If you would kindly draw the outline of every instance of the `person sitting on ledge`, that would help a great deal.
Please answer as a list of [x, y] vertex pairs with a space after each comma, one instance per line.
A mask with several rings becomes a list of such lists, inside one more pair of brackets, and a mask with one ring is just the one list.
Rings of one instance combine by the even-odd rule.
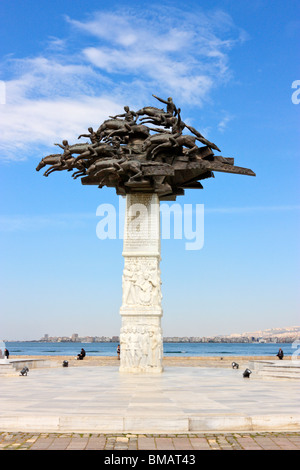
[[279, 350], [277, 354], [278, 357], [281, 361], [283, 359], [284, 355], [283, 351], [280, 347]]
[[83, 360], [83, 359], [86, 355], [86, 353], [84, 349], [82, 347], [81, 351], [77, 356], [77, 360]]

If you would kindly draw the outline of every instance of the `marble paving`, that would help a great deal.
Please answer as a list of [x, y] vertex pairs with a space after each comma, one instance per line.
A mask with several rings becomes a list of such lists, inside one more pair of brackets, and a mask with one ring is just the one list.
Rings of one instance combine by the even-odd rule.
[[104, 367], [62, 368], [36, 369], [30, 370], [28, 376], [13, 376], [0, 378], [0, 431], [99, 432], [190, 432], [213, 431], [267, 431], [300, 430], [300, 408], [299, 381], [291, 379], [275, 380], [265, 380], [252, 374], [249, 379], [244, 378], [240, 369], [181, 367], [167, 367], [161, 375], [129, 375], [120, 373], [116, 367]]

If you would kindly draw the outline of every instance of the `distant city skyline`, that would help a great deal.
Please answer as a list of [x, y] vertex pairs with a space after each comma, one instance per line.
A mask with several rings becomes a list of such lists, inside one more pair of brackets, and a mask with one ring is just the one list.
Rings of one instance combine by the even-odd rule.
[[187, 250], [186, 239], [161, 239], [162, 309], [163, 336], [207, 336], [228, 335], [235, 331], [256, 331], [288, 324], [299, 325], [299, 210], [299, 92], [300, 88], [299, 49], [299, 2], [282, 0], [242, 2], [212, 0], [180, 2], [172, 1], [150, 3], [143, 0], [132, 5], [124, 0], [113, 0], [108, 4], [91, 0], [88, 5], [71, 0], [45, 2], [42, 6], [33, 2], [1, 0], [0, 7], [3, 23], [0, 45], [0, 194], [2, 202], [0, 213], [1, 266], [0, 271], [0, 338], [23, 340], [41, 337], [45, 334], [67, 336], [70, 331], [80, 331], [82, 335], [112, 336], [120, 333], [121, 319], [119, 312], [122, 301], [123, 239], [98, 239], [97, 228], [100, 219], [96, 209], [102, 204], [111, 204], [119, 215], [119, 198], [112, 189], [84, 186], [63, 172], [57, 172], [46, 178], [34, 170], [42, 157], [57, 151], [53, 144], [68, 138], [72, 143], [91, 126], [96, 129], [108, 116], [122, 113], [125, 104], [135, 111], [144, 105], [157, 106], [152, 94], [165, 98], [170, 96], [181, 110], [181, 118], [221, 148], [221, 156], [235, 158], [235, 164], [254, 170], [256, 178], [215, 173], [215, 177], [203, 181], [204, 190], [188, 190], [176, 202], [181, 206], [202, 204], [204, 208], [204, 237], [201, 249]]
[[[289, 326], [291, 327], [286, 327], [270, 329], [259, 331], [237, 333], [237, 332], [226, 335], [217, 335], [200, 337], [198, 336], [164, 336], [164, 341], [169, 342], [177, 342], [186, 341], [197, 342], [205, 340], [205, 339], [210, 340], [214, 339], [215, 341], [222, 340], [234, 341], [245, 338], [251, 339], [254, 341], [261, 339], [269, 339], [271, 340], [275, 338], [290, 341], [300, 340], [300, 326]], [[91, 335], [83, 336], [77, 333], [66, 336], [62, 336], [58, 335], [52, 336], [45, 334], [40, 338], [32, 338], [32, 341], [59, 342], [119, 342], [119, 335], [107, 336], [99, 336]], [[13, 339], [6, 339], [5, 342], [13, 342]]]

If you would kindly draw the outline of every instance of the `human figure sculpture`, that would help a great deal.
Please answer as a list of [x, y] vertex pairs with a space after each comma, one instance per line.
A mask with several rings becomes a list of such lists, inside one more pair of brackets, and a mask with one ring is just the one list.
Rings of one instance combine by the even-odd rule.
[[153, 94], [152, 96], [154, 97], [161, 102], [167, 105], [167, 113], [172, 116], [174, 115], [175, 117], [177, 114], [177, 109], [173, 101], [172, 97], [168, 97], [167, 101]]
[[67, 140], [63, 140], [62, 143], [62, 144], [57, 143], [53, 144], [56, 145], [63, 149], [64, 151], [63, 156], [62, 154], [62, 159], [66, 159], [70, 157], [72, 155], [69, 144]]
[[122, 117], [130, 124], [132, 124], [136, 122], [138, 116], [136, 112], [132, 111], [128, 106], [124, 106], [124, 109], [125, 113], [116, 115], [114, 116], [109, 116], [113, 119], [116, 119]]
[[[161, 198], [173, 200], [187, 188], [204, 188], [198, 181], [215, 176], [214, 171], [256, 176], [252, 170], [235, 166], [233, 158], [226, 158], [219, 155], [214, 155], [213, 150], [220, 151], [217, 145], [207, 139], [194, 127], [184, 122], [181, 116], [181, 108], [177, 108], [170, 96], [167, 100], [153, 95], [156, 100], [166, 105], [166, 110], [151, 106], [146, 106], [136, 111], [124, 105], [124, 112], [110, 117], [101, 124], [95, 132], [92, 126], [88, 128], [88, 133], [79, 134], [78, 139], [84, 137], [88, 138], [90, 142], [70, 145], [67, 139], [55, 144], [63, 151], [59, 154], [52, 154], [43, 158], [36, 167], [37, 171], [49, 164], [49, 168], [43, 174], [47, 176], [55, 171], [67, 171], [76, 170], [71, 174], [74, 180], [80, 177], [83, 184], [96, 184], [100, 189], [104, 186], [115, 187], [118, 194], [124, 196], [132, 191], [139, 190], [157, 193]], [[149, 122], [158, 127], [149, 127]], [[186, 129], [190, 133], [183, 133]]]
[[79, 139], [82, 137], [88, 137], [90, 139], [91, 143], [96, 144], [98, 141], [98, 137], [96, 131], [95, 133], [92, 127], [90, 127], [88, 128], [89, 134], [82, 134], [78, 136], [78, 140]]

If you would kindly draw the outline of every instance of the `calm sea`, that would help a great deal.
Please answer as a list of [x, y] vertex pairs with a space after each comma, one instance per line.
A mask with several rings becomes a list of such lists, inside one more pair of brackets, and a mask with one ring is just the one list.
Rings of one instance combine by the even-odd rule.
[[[225, 356], [276, 356], [279, 348], [283, 349], [285, 355], [292, 355], [295, 351], [295, 345], [293, 348], [293, 343], [164, 343], [163, 347], [165, 356]], [[41, 356], [45, 355], [52, 356], [76, 356], [80, 351], [84, 347], [88, 356], [116, 356], [117, 343], [76, 343], [66, 342], [56, 343], [34, 342], [6, 342], [5, 347], [9, 350], [11, 359], [15, 355], [26, 355]]]

